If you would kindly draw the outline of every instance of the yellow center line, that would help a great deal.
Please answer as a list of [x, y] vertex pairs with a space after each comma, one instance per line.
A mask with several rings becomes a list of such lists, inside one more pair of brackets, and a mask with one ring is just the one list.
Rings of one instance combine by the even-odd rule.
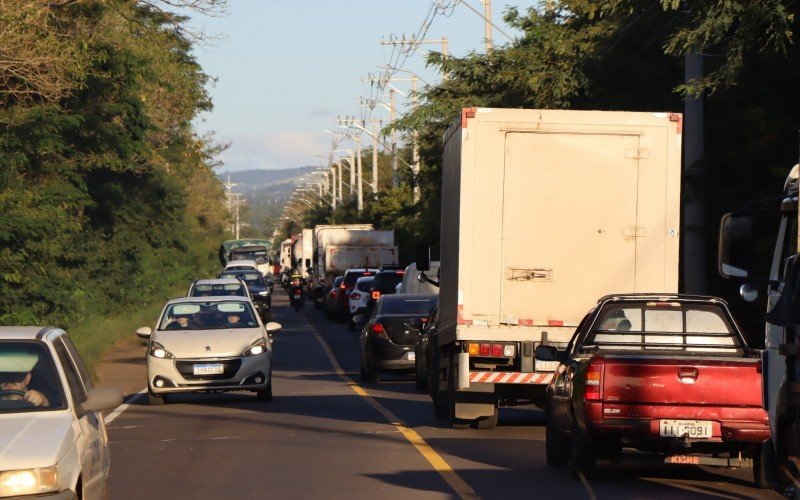
[[404, 422], [389, 410], [368, 394], [368, 392], [345, 373], [328, 344], [313, 324], [309, 321], [311, 327], [317, 340], [328, 358], [335, 371], [355, 393], [365, 399], [367, 403], [380, 413], [387, 421], [399, 431], [408, 442], [414, 446], [417, 450], [443, 478], [458, 496], [463, 499], [476, 499], [480, 497], [429, 444], [413, 429], [406, 426]]

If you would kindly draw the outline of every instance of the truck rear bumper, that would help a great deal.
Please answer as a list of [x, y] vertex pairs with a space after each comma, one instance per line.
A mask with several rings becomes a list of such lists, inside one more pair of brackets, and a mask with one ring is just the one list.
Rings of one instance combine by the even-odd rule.
[[549, 384], [553, 377], [553, 372], [497, 372], [471, 371], [469, 374], [469, 383], [476, 383], [514, 384], [540, 384], [545, 385]]

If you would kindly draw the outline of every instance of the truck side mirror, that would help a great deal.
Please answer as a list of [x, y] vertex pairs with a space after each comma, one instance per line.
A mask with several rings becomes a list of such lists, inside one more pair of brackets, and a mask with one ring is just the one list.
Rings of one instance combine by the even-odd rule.
[[422, 242], [417, 245], [416, 252], [416, 266], [418, 271], [424, 272], [430, 270], [430, 248], [429, 244], [425, 242]]
[[737, 215], [732, 213], [726, 213], [721, 220], [718, 247], [718, 273], [725, 278], [753, 278], [751, 268], [754, 263], [754, 216], [750, 214]]

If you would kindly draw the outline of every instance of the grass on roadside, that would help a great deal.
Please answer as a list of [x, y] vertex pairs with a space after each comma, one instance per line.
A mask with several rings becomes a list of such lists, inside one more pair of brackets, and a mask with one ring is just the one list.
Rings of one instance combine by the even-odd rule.
[[[153, 326], [167, 299], [161, 301], [153, 301], [147, 304], [140, 304], [132, 307], [131, 311], [124, 311], [108, 316], [91, 316], [83, 323], [68, 330], [69, 335], [73, 340], [90, 372], [94, 374], [95, 368], [100, 361], [103, 354], [118, 342], [131, 343], [140, 341], [134, 331], [141, 326]], [[172, 297], [179, 296], [181, 292], [177, 291], [169, 296]]]

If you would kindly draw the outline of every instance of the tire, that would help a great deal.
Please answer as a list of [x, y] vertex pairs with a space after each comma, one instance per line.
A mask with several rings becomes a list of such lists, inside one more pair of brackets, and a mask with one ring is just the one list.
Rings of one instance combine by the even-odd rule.
[[379, 383], [379, 375], [378, 373], [369, 361], [368, 358], [364, 360], [362, 367], [362, 378], [364, 382], [371, 383]]
[[595, 476], [597, 468], [597, 459], [596, 454], [589, 439], [582, 433], [577, 425], [573, 424], [570, 441], [569, 456], [567, 466], [569, 474], [576, 479], [581, 479], [581, 477], [587, 480]]
[[767, 479], [768, 475], [767, 476], [766, 462], [764, 454], [764, 446], [762, 446], [760, 450], [755, 453], [753, 457], [753, 483], [755, 488], [762, 489], [770, 489], [771, 486]]
[[351, 331], [356, 331], [356, 327], [354, 321], [353, 323], [352, 319], [348, 321], [348, 330]]
[[495, 404], [493, 414], [489, 417], [477, 420], [477, 429], [488, 430], [494, 429], [497, 425], [499, 418], [499, 408]]
[[256, 391], [256, 396], [258, 401], [270, 401], [273, 399], [272, 382], [272, 374], [270, 371], [269, 382], [264, 390]]
[[148, 391], [148, 404], [151, 406], [163, 405], [166, 399], [162, 396], [156, 395], [151, 392]]
[[422, 393], [427, 392], [428, 383], [427, 382], [427, 378], [420, 376], [420, 370], [417, 368], [414, 373], [415, 389], [418, 392]]
[[548, 465], [553, 466], [562, 467], [568, 465], [570, 454], [570, 443], [568, 438], [559, 432], [549, 411], [546, 414], [546, 461]]

